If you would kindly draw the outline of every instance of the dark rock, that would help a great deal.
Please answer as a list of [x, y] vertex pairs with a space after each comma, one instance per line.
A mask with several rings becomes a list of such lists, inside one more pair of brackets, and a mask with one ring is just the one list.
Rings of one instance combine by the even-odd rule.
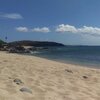
[[21, 92], [25, 92], [33, 94], [32, 93], [32, 91], [28, 88], [23, 87], [23, 88], [20, 89]]
[[17, 53], [17, 50], [15, 48], [11, 47], [12, 48], [9, 48], [8, 52], [11, 53]]
[[24, 53], [25, 51], [24, 47], [20, 46], [13, 46], [9, 47], [9, 51], [8, 49], [9, 53]]
[[66, 69], [64, 70], [68, 72], [70, 73], [73, 73], [72, 70]]
[[20, 85], [24, 83], [19, 79], [14, 79], [14, 82], [18, 85]]
[[85, 79], [89, 78], [87, 76], [83, 76], [84, 80]]

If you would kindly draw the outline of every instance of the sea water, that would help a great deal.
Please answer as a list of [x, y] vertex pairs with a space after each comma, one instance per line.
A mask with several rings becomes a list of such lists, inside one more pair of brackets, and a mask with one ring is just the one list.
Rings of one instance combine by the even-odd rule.
[[100, 46], [67, 46], [63, 47], [48, 47], [48, 49], [46, 50], [41, 50], [34, 53], [32, 55], [48, 59], [57, 61], [65, 63], [69, 63], [81, 65], [90, 66], [92, 67], [95, 66], [99, 68], [100, 66]]

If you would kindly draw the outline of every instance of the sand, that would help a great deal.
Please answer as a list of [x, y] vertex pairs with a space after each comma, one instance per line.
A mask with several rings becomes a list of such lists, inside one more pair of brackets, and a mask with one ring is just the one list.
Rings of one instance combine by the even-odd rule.
[[59, 63], [59, 62], [52, 61], [37, 57], [28, 56], [22, 55], [13, 54], [2, 52], [0, 52], [0, 100], [100, 100], [100, 69], [96, 69], [84, 67], [76, 65]]

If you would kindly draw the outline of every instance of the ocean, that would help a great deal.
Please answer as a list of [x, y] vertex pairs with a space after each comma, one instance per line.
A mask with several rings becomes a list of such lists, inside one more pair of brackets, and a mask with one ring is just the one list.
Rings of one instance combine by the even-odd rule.
[[79, 65], [87, 66], [91, 67], [95, 67], [93, 66], [100, 68], [100, 46], [67, 46], [63, 47], [47, 47], [50, 49], [46, 50], [42, 50], [34, 52], [32, 55], [39, 57], [45, 58], [47, 59], [54, 60], [59, 62], [68, 63]]

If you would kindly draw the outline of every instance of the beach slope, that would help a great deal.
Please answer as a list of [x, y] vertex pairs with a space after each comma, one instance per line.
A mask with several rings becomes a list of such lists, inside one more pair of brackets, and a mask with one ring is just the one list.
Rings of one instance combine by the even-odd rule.
[[76, 65], [59, 63], [59, 62], [52, 61], [37, 57], [31, 56], [19, 55], [15, 54], [11, 54], [3, 52], [0, 52], [0, 100], [100, 100], [100, 69], [96, 69], [84, 67]]

